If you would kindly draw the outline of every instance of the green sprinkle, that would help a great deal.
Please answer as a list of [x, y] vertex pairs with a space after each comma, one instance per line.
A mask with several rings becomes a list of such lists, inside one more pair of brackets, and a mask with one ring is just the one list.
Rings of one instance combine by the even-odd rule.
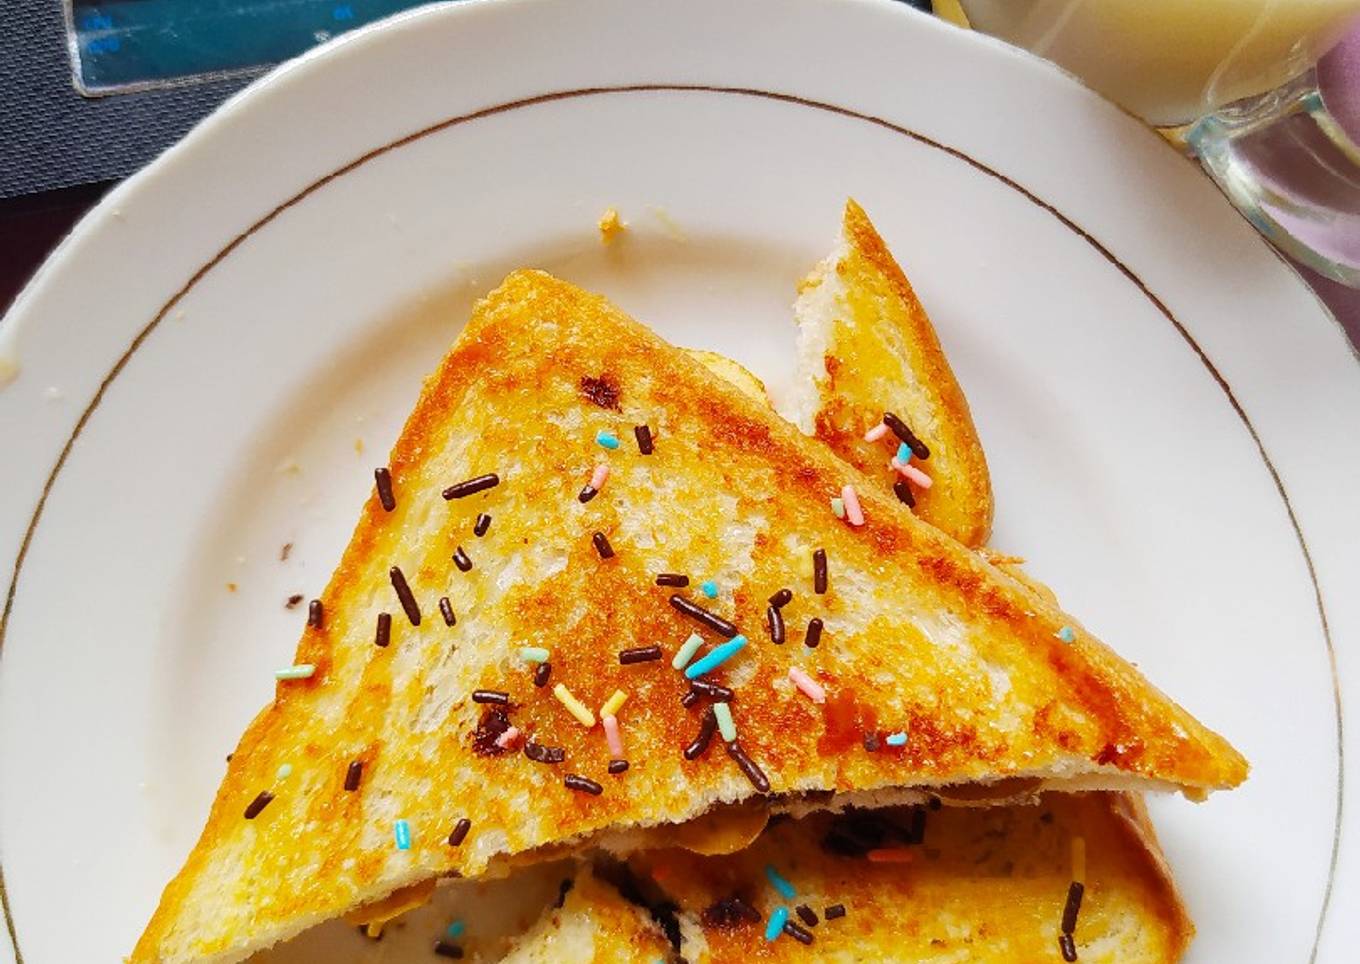
[[1073, 643], [1076, 637], [1074, 629], [1070, 626], [1064, 626], [1056, 633], [1056, 637], [1065, 643]]
[[292, 765], [288, 763], [283, 763], [278, 768], [276, 772], [276, 779], [281, 781], [289, 777], [293, 771]]
[[519, 654], [521, 658], [527, 661], [535, 663], [543, 663], [548, 661], [550, 657], [550, 653], [548, 649], [542, 647], [528, 646], [524, 646], [519, 649]]
[[839, 497], [834, 497], [830, 500], [832, 511], [838, 519], [844, 519], [845, 515], [844, 500]]
[[449, 924], [446, 930], [447, 936], [452, 939], [456, 939], [462, 936], [465, 931], [465, 924], [460, 920]]
[[677, 670], [682, 670], [693, 658], [703, 643], [703, 639], [696, 633], [692, 633], [681, 646], [672, 660], [672, 667]]
[[312, 664], [298, 664], [283, 669], [277, 670], [275, 676], [277, 680], [294, 680], [310, 678], [315, 673], [315, 666]]
[[729, 743], [735, 741], [737, 737], [737, 731], [731, 713], [729, 705], [724, 702], [718, 702], [713, 704], [714, 713], [717, 720], [719, 731], [724, 741]]

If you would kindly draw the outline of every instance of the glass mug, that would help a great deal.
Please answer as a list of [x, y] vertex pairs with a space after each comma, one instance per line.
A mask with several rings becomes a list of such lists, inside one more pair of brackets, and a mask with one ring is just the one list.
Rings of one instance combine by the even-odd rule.
[[1192, 152], [1229, 197], [1263, 233], [1287, 253], [1337, 281], [1360, 288], [1360, 22], [1360, 0], [958, 0], [972, 27], [1027, 49], [1062, 66], [1102, 94], [1159, 128]]

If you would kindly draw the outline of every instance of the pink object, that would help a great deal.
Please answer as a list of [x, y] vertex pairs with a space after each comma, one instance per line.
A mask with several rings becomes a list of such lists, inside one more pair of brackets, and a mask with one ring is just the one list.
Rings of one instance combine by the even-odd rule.
[[842, 497], [847, 521], [853, 526], [862, 526], [865, 520], [856, 491], [851, 485], [845, 485], [842, 490]]
[[933, 483], [931, 478], [913, 465], [900, 462], [895, 457], [891, 462], [891, 467], [922, 489], [929, 489]]
[[520, 735], [520, 730], [516, 727], [512, 726], [501, 734], [496, 740], [496, 746], [502, 749], [509, 749], [517, 742]]
[[813, 680], [808, 674], [798, 667], [791, 667], [788, 672], [788, 676], [798, 689], [811, 699], [814, 703], [821, 704], [825, 702], [826, 694], [824, 688]]
[[864, 440], [870, 443], [877, 442], [886, 436], [889, 430], [887, 424], [879, 423], [865, 433]]
[[607, 479], [609, 472], [609, 465], [602, 463], [595, 467], [594, 471], [591, 478], [590, 486], [598, 492], [602, 489]]
[[624, 751], [617, 719], [614, 715], [606, 715], [601, 718], [609, 750], [613, 758], [621, 760], [624, 756]]

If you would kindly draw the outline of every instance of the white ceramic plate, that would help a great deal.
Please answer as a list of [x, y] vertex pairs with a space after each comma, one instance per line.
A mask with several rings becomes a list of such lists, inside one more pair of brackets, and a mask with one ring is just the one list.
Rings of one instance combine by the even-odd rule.
[[[1026, 555], [1073, 612], [1252, 759], [1249, 784], [1201, 806], [1161, 799], [1154, 813], [1199, 929], [1194, 962], [1350, 961], [1360, 933], [1360, 844], [1342, 812], [1342, 707], [1357, 687], [1360, 372], [1339, 330], [1304, 286], [1186, 163], [1146, 131], [1049, 66], [885, 2], [520, 2], [433, 7], [354, 35], [275, 72], [232, 101], [156, 164], [112, 193], [57, 252], [0, 326], [0, 359], [18, 373], [0, 393], [0, 585], [9, 588], [0, 636], [0, 860], [10, 935], [25, 962], [112, 961], [127, 952], [197, 833], [235, 737], [272, 691], [271, 669], [289, 660], [304, 615], [282, 601], [321, 588], [404, 414], [476, 297], [514, 265], [541, 265], [606, 293], [675, 342], [727, 351], [781, 389], [791, 376], [793, 283], [831, 243], [846, 194], [863, 201], [918, 285], [972, 402], [996, 478], [999, 547]], [[631, 226], [623, 244], [601, 247], [594, 221], [611, 204]]]

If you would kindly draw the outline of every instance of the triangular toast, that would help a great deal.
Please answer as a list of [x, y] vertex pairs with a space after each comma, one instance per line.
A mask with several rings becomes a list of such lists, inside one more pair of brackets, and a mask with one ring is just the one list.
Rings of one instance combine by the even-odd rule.
[[[968, 546], [981, 546], [989, 536], [994, 509], [990, 477], [968, 405], [927, 314], [907, 278], [862, 208], [851, 198], [844, 208], [841, 239], [830, 255], [803, 280], [794, 313], [798, 324], [801, 383], [796, 410], [788, 414], [804, 431], [824, 441], [836, 453], [874, 479], [884, 491], [893, 489], [920, 517]], [[890, 467], [901, 442], [897, 432], [881, 429], [885, 412], [895, 416], [922, 445], [901, 470]], [[875, 429], [884, 437], [866, 441], [866, 433]]]
[[[546, 857], [622, 829], [689, 820], [717, 805], [756, 796], [793, 811], [837, 804], [919, 800], [928, 789], [967, 783], [952, 796], [1015, 797], [1047, 787], [1177, 787], [1193, 797], [1244, 780], [1246, 761], [1061, 612], [912, 515], [827, 451], [599, 298], [537, 271], [512, 275], [484, 301], [423, 392], [392, 453], [389, 487], [380, 482], [297, 650], [298, 679], [285, 679], [238, 745], [200, 841], [167, 892], [131, 958], [135, 961], [231, 961], [410, 884]], [[688, 679], [668, 664], [691, 632], [707, 640], [686, 671], [711, 664], [739, 629], [749, 644], [699, 681], [732, 688], [737, 741], [713, 737], [705, 753], [683, 754], [708, 727], [711, 694], [682, 706]], [[612, 753], [594, 716], [617, 689], [628, 695], [618, 714], [629, 769], [611, 773]], [[837, 520], [827, 503], [847, 485], [860, 490], [863, 525]], [[826, 592], [814, 591], [814, 550], [826, 553]], [[549, 650], [550, 679], [536, 682], [538, 649]], [[819, 703], [790, 682], [791, 666], [803, 672]], [[686, 588], [657, 586], [658, 574], [687, 574]], [[793, 595], [771, 621], [769, 598], [784, 588]], [[822, 620], [820, 646], [805, 644], [810, 620]], [[766, 620], [782, 624], [786, 642], [775, 644]], [[507, 722], [526, 740], [522, 749], [503, 732]], [[294, 767], [285, 785], [274, 778], [281, 763]]]

